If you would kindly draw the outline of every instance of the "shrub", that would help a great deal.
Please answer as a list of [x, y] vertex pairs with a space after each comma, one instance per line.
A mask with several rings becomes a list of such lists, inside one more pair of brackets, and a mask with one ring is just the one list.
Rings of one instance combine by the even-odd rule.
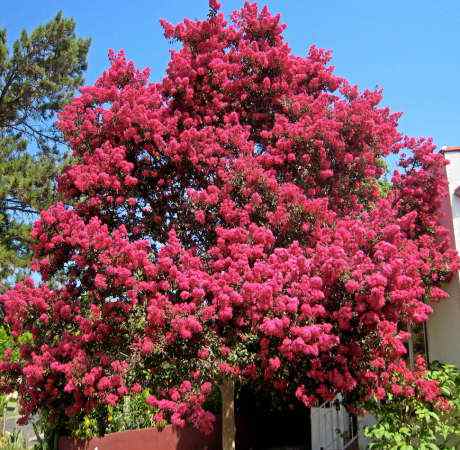
[[[394, 393], [390, 391], [384, 399], [374, 401], [370, 408], [377, 421], [374, 425], [366, 428], [365, 433], [370, 440], [369, 449], [398, 449], [402, 450], [455, 449], [459, 448], [460, 442], [460, 372], [454, 365], [436, 362], [416, 383], [410, 382], [407, 387], [422, 387], [434, 389], [433, 395], [413, 395], [407, 396], [400, 395], [399, 388]], [[437, 383], [437, 388], [432, 384], [433, 380]]]

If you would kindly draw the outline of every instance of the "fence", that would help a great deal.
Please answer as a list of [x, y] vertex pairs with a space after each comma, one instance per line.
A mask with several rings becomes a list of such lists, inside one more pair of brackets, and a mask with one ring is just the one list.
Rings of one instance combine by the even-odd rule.
[[349, 450], [357, 448], [358, 440], [356, 418], [348, 413], [342, 404], [342, 399], [339, 394], [334, 400], [325, 402], [319, 407], [311, 408], [311, 433], [312, 439], [311, 446], [312, 450]]

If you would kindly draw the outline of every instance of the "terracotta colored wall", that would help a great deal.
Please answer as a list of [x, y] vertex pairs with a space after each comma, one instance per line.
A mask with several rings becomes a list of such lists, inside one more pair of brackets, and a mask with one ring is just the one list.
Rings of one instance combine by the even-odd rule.
[[219, 450], [220, 446], [220, 433], [216, 432], [213, 436], [206, 438], [191, 428], [177, 429], [171, 426], [167, 426], [162, 432], [152, 428], [114, 433], [101, 438], [94, 438], [86, 442], [78, 442], [69, 438], [61, 438], [59, 444], [59, 450]]

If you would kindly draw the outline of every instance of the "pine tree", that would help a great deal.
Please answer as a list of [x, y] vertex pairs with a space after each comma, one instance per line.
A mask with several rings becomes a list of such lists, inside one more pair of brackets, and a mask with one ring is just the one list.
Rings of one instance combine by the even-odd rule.
[[27, 265], [30, 256], [29, 245], [30, 224], [35, 214], [55, 200], [54, 180], [62, 157], [62, 140], [60, 132], [54, 127], [55, 114], [69, 101], [75, 91], [83, 82], [83, 73], [86, 68], [86, 59], [90, 41], [75, 36], [75, 21], [58, 13], [51, 21], [38, 27], [29, 34], [25, 30], [9, 49], [7, 42], [7, 31], [0, 28], [0, 291], [14, 274], [18, 275]]

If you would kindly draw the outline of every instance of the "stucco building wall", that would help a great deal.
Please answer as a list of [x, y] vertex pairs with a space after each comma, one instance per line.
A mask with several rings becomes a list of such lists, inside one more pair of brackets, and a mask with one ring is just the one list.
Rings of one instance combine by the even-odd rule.
[[[458, 271], [447, 287], [450, 297], [434, 307], [434, 312], [427, 325], [428, 350], [430, 361], [436, 360], [453, 363], [460, 367], [460, 283]], [[443, 224], [450, 230], [453, 243], [460, 252], [460, 196], [455, 194], [455, 190], [460, 187], [460, 147], [449, 147], [444, 150], [445, 157], [449, 160], [450, 165], [446, 166], [446, 174], [449, 187], [449, 194], [442, 209], [443, 216], [442, 219]]]

